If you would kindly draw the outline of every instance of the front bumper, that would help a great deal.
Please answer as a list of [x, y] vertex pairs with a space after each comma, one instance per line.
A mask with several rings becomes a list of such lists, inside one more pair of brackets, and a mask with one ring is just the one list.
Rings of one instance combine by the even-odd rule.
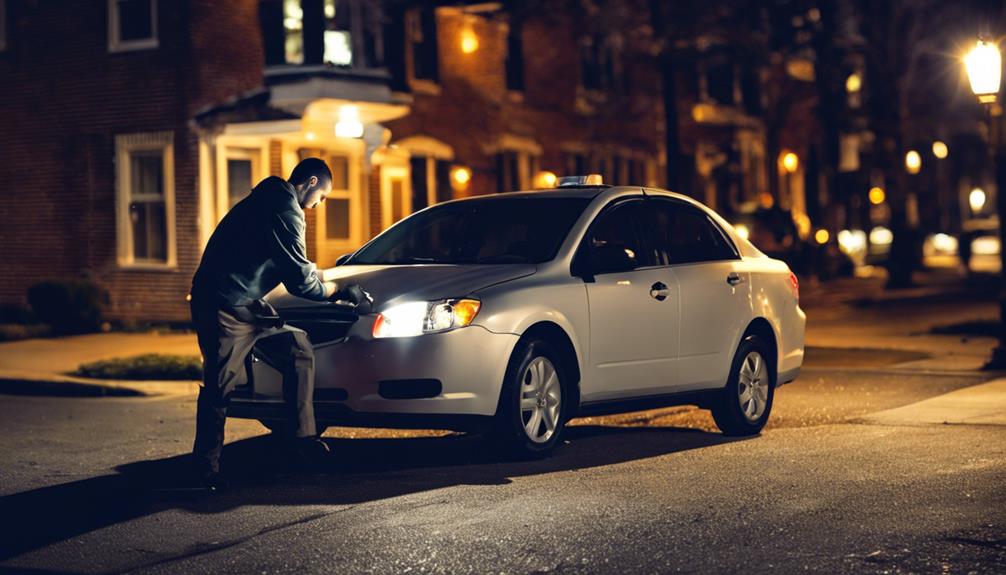
[[[476, 325], [441, 333], [402, 338], [374, 339], [370, 333], [372, 322], [366, 316], [356, 323], [344, 339], [334, 342], [315, 346], [315, 414], [319, 425], [349, 425], [395, 427], [421, 427], [469, 428], [495, 413], [507, 363], [519, 336], [512, 334], [498, 334]], [[253, 361], [251, 369], [251, 385], [234, 390], [228, 416], [266, 420], [282, 420], [288, 418], [284, 410], [281, 374], [264, 361]], [[397, 399], [391, 397], [409, 396], [409, 388], [414, 382], [420, 395], [431, 395], [423, 391], [434, 381], [439, 383], [432, 396]], [[398, 392], [389, 394], [391, 384]]]

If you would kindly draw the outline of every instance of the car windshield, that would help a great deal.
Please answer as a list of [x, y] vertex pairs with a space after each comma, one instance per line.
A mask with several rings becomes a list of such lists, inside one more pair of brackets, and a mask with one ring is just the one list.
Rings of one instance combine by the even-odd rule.
[[345, 264], [503, 264], [540, 263], [554, 258], [563, 240], [578, 217], [589, 202], [589, 198], [494, 197], [439, 205], [417, 213], [380, 235], [350, 258]]

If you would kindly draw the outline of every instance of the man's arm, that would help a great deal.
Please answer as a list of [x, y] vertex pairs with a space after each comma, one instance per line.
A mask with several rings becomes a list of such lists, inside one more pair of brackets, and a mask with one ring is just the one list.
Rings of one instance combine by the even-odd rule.
[[271, 237], [272, 258], [280, 273], [280, 279], [290, 294], [303, 298], [318, 301], [324, 301], [334, 293], [335, 289], [334, 285], [323, 283], [316, 272], [316, 266], [307, 258], [304, 238], [306, 225], [303, 216], [292, 210], [288, 210], [272, 216]]

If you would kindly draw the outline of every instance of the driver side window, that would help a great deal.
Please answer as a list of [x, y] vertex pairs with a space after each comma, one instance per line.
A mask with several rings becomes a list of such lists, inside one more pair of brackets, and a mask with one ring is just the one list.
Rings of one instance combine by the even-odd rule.
[[648, 262], [640, 239], [641, 201], [633, 200], [619, 204], [601, 214], [586, 239], [591, 271], [596, 275], [627, 271], [652, 264]]

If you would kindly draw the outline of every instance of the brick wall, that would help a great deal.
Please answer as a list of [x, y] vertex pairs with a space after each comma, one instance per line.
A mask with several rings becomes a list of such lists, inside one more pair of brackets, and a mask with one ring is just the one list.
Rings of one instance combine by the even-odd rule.
[[[613, 97], [590, 113], [576, 113], [580, 66], [576, 14], [553, 12], [531, 16], [523, 25], [525, 90], [521, 99], [509, 96], [506, 87], [505, 66], [507, 29], [504, 23], [466, 15], [454, 9], [439, 9], [437, 15], [440, 75], [439, 94], [415, 93], [411, 114], [388, 124], [396, 141], [414, 135], [427, 135], [453, 146], [456, 162], [472, 167], [473, 179], [463, 195], [490, 193], [496, 190], [495, 162], [492, 150], [503, 133], [529, 138], [542, 146], [541, 168], [563, 175], [566, 171], [563, 149], [572, 144], [599, 151], [619, 146], [644, 153], [656, 162], [663, 147], [663, 115], [659, 72], [656, 61], [641, 47], [628, 42], [622, 56], [624, 81], [634, 88]], [[478, 37], [480, 46], [473, 54], [462, 53], [459, 34], [469, 25]]]
[[[102, 0], [40, 2], [8, 0], [8, 50], [0, 55], [0, 77], [9, 88], [0, 92], [0, 205], [0, 244], [4, 245], [0, 268], [0, 304], [25, 303], [25, 288], [43, 279], [91, 277], [111, 292], [110, 317], [121, 319], [185, 320], [188, 314], [184, 298], [199, 257], [197, 218], [198, 146], [191, 119], [198, 110], [261, 84], [261, 47], [257, 23], [257, 0], [223, 3], [206, 1], [158, 2], [158, 48], [110, 54], [108, 50], [106, 1]], [[115, 134], [165, 131], [174, 133], [177, 269], [161, 271], [124, 270], [118, 266], [116, 257]]]

